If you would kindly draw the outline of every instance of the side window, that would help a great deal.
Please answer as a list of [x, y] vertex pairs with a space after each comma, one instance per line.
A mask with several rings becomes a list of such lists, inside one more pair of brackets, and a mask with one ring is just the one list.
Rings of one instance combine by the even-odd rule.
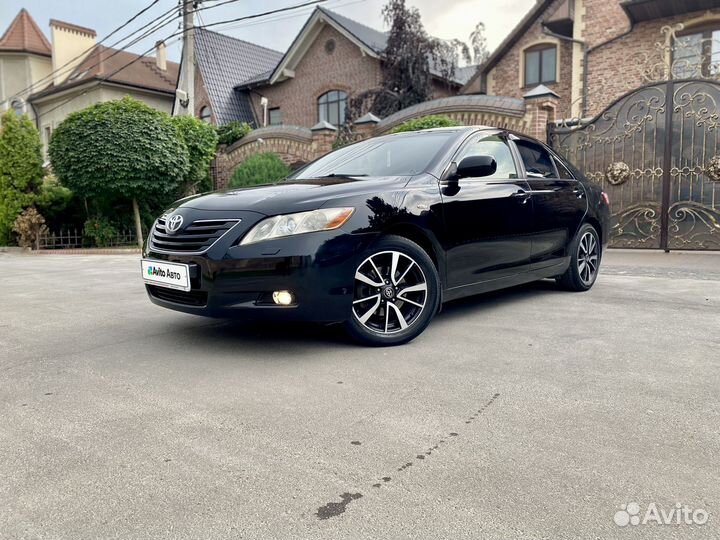
[[458, 163], [464, 158], [469, 156], [486, 155], [492, 156], [495, 160], [497, 164], [496, 172], [492, 175], [482, 178], [487, 179], [497, 178], [498, 179], [518, 178], [517, 170], [515, 164], [511, 151], [506, 141], [496, 135], [482, 135], [474, 137], [461, 150], [454, 161]]
[[557, 169], [558, 173], [558, 177], [562, 179], [568, 179], [573, 180], [575, 179], [571, 172], [561, 160], [555, 156], [553, 156], [553, 160]]
[[520, 139], [515, 141], [517, 147], [523, 161], [527, 174], [528, 178], [557, 178], [557, 173], [551, 157], [549, 153], [546, 149], [539, 145], [530, 141]]

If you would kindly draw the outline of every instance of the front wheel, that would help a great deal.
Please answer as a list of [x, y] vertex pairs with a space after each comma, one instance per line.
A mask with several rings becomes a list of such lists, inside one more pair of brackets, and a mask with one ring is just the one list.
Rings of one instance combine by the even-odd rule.
[[593, 286], [598, 274], [601, 258], [601, 246], [597, 231], [592, 225], [585, 223], [579, 229], [569, 248], [571, 258], [570, 265], [565, 273], [558, 278], [559, 285], [568, 290], [581, 292], [589, 290]]
[[440, 282], [436, 268], [427, 253], [419, 246], [406, 238], [395, 236], [388, 236], [383, 238], [362, 255], [354, 277], [354, 293], [350, 317], [346, 324], [349, 333], [364, 344], [379, 346], [398, 345], [412, 340], [425, 329], [436, 312], [440, 301]]

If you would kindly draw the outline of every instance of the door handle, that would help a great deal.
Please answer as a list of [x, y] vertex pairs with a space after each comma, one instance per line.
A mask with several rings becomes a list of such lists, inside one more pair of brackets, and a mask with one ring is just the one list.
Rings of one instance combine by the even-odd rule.
[[585, 195], [585, 193], [583, 189], [581, 188], [575, 188], [572, 193], [578, 198], [580, 199], [584, 197]]
[[522, 199], [522, 204], [526, 203], [529, 199], [531, 195], [531, 192], [522, 188], [517, 188], [519, 189], [510, 195], [511, 198], [515, 198]]

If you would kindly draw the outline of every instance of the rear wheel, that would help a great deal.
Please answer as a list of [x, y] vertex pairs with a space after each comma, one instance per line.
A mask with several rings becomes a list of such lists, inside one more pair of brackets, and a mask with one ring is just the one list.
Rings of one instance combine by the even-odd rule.
[[436, 268], [427, 253], [419, 246], [410, 240], [396, 236], [386, 236], [361, 256], [354, 278], [354, 293], [350, 319], [346, 323], [347, 330], [357, 339], [366, 344], [378, 346], [398, 345], [412, 340], [426, 328], [438, 308], [440, 296], [440, 283]]
[[579, 292], [588, 290], [593, 286], [598, 274], [601, 258], [601, 247], [597, 231], [592, 225], [585, 223], [579, 229], [569, 248], [571, 257], [570, 265], [565, 273], [557, 279], [565, 289]]

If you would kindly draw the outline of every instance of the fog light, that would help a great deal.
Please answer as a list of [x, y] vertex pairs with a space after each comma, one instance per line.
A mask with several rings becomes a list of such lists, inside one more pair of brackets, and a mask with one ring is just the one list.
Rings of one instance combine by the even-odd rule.
[[279, 291], [275, 291], [272, 293], [272, 297], [275, 304], [287, 306], [293, 303], [293, 296], [291, 292], [284, 290]]

